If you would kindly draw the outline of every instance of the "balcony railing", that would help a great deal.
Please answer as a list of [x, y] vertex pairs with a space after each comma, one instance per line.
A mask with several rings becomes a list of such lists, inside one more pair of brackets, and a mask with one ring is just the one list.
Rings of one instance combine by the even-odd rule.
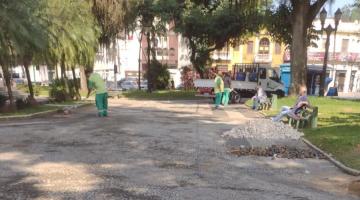
[[272, 58], [270, 54], [256, 54], [255, 57], [255, 62], [267, 63], [271, 63], [272, 62]]
[[211, 57], [213, 58], [211, 59], [218, 60], [223, 60], [227, 61], [231, 60], [231, 57], [229, 53], [225, 52], [222, 52], [218, 53], [214, 53]]

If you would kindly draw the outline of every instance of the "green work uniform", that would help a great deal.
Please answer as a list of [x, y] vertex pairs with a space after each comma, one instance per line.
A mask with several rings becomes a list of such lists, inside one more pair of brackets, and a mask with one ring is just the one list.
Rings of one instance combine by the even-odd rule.
[[229, 102], [230, 98], [231, 89], [229, 88], [225, 88], [224, 90], [222, 102], [224, 106], [227, 106]]
[[224, 92], [224, 83], [222, 79], [219, 75], [216, 75], [215, 82], [214, 80], [215, 84], [214, 88], [215, 96], [215, 106], [218, 107], [220, 106], [223, 92]]
[[222, 102], [224, 106], [227, 106], [229, 102], [231, 90], [231, 79], [230, 75], [226, 74], [224, 77], [223, 82], [224, 80], [224, 90], [223, 95]]
[[97, 106], [99, 116], [107, 116], [108, 102], [108, 95], [105, 82], [104, 81], [99, 74], [95, 73], [92, 73], [88, 80], [88, 85], [89, 89], [94, 89], [96, 92], [96, 99], [95, 97], [96, 103], [96, 108]]

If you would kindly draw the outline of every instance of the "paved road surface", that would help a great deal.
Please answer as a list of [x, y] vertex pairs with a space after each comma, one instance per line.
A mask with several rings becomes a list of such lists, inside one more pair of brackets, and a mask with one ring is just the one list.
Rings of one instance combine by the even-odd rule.
[[225, 111], [212, 111], [209, 105], [197, 102], [154, 102], [120, 100], [111, 103], [111, 117], [99, 119], [94, 115], [95, 109], [91, 107], [83, 109], [69, 116], [58, 115], [47, 118], [0, 123], [0, 199], [133, 199], [146, 200], [150, 199], [230, 200], [234, 199], [269, 200], [305, 200], [312, 199], [335, 200], [358, 199], [347, 192], [347, 186], [354, 178], [343, 174], [327, 161], [314, 159], [304, 160], [271, 159], [259, 157], [237, 157], [227, 154], [226, 141], [220, 137], [221, 133], [230, 129], [236, 125], [260, 116], [242, 106], [235, 106]]

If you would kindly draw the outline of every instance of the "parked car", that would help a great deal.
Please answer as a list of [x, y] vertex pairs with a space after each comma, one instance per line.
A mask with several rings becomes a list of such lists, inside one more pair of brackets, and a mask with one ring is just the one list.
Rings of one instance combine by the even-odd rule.
[[147, 80], [143, 80], [143, 82], [142, 80], [140, 84], [141, 90], [147, 90], [148, 88], [148, 81]]
[[125, 81], [121, 83], [121, 86], [122, 90], [133, 90], [138, 89], [138, 84], [136, 82], [132, 81]]

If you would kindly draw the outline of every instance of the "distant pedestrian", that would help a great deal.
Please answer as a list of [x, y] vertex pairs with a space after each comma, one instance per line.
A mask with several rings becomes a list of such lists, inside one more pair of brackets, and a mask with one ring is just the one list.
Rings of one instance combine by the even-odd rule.
[[98, 110], [98, 116], [101, 117], [107, 117], [108, 115], [108, 111], [107, 113], [108, 107], [108, 95], [105, 82], [101, 77], [99, 74], [95, 73], [92, 72], [92, 69], [88, 69], [85, 73], [88, 80], [88, 91], [87, 98], [90, 96], [91, 92], [95, 90], [96, 91], [96, 95], [95, 99], [96, 103], [96, 106]]
[[256, 95], [252, 97], [253, 103], [252, 109], [256, 110], [257, 109], [258, 109], [260, 103], [265, 102], [267, 100], [267, 96], [266, 94], [260, 85], [257, 86], [257, 91]]
[[223, 105], [226, 106], [227, 106], [230, 98], [231, 86], [231, 77], [229, 72], [228, 72], [226, 73], [225, 73], [223, 78], [224, 86], [224, 90], [222, 100]]
[[216, 68], [215, 70], [215, 76], [214, 85], [215, 101], [215, 109], [218, 109], [220, 106], [222, 97], [224, 90], [224, 82], [221, 76], [221, 72], [219, 72]]

